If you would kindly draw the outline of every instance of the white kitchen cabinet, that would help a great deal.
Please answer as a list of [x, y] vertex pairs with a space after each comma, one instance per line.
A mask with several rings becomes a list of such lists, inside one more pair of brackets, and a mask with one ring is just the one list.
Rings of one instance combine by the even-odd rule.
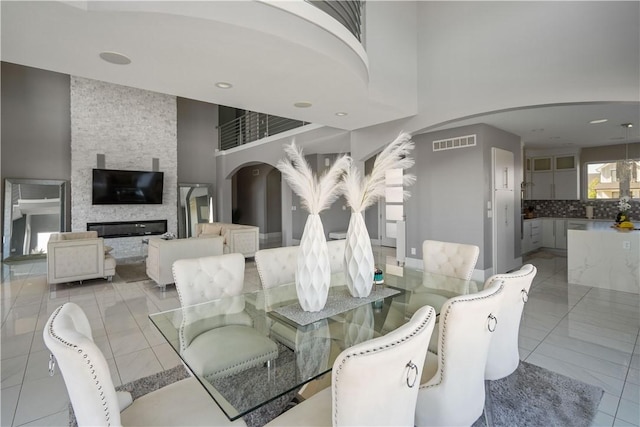
[[521, 252], [524, 254], [540, 248], [542, 243], [541, 240], [541, 223], [540, 219], [530, 219], [524, 221], [523, 226], [522, 245]]
[[553, 200], [553, 194], [554, 174], [551, 170], [547, 172], [532, 172], [531, 185], [531, 194], [532, 200]]
[[555, 220], [552, 218], [541, 218], [542, 232], [542, 247], [551, 248], [555, 248]]
[[567, 220], [563, 219], [556, 219], [554, 222], [555, 246], [553, 246], [557, 249], [567, 249]]
[[579, 176], [578, 159], [576, 155], [557, 155], [551, 156], [533, 157], [529, 159], [531, 164], [531, 189], [529, 193], [532, 200], [579, 200]]
[[568, 171], [554, 171], [554, 183], [553, 198], [556, 200], [579, 200], [578, 185], [578, 175], [576, 170], [570, 170]]

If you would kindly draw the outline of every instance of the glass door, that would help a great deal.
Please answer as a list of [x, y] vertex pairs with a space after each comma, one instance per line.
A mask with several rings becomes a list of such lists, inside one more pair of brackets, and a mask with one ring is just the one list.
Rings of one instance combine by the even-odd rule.
[[[399, 237], [404, 243], [404, 235], [398, 236], [398, 221], [404, 221], [404, 207], [403, 203], [404, 199], [403, 176], [403, 169], [394, 169], [387, 171], [385, 179], [385, 197], [381, 204], [381, 245], [396, 248]], [[402, 233], [403, 227], [399, 227]]]

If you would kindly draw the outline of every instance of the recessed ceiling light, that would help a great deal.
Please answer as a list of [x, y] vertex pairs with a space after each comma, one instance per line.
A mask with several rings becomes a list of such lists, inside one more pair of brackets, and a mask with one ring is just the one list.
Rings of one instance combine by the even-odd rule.
[[349, 114], [346, 112], [336, 112], [335, 115], [341, 117], [347, 116]]
[[104, 51], [99, 54], [100, 58], [107, 62], [114, 64], [121, 65], [127, 65], [131, 63], [131, 60], [126, 56], [122, 54], [115, 52], [108, 51]]
[[595, 124], [604, 123], [608, 121], [608, 119], [595, 119], [588, 122], [591, 124]]
[[294, 106], [298, 108], [308, 108], [312, 106], [312, 103], [310, 102], [304, 101], [300, 101], [302, 102], [298, 102], [294, 103]]
[[216, 85], [215, 86], [222, 89], [228, 89], [233, 87], [234, 86], [230, 83], [226, 82], [218, 82], [214, 84]]

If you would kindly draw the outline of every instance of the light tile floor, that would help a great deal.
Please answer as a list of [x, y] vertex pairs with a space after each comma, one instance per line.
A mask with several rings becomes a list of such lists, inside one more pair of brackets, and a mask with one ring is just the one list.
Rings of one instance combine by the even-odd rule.
[[[2, 266], [2, 280], [0, 285], [1, 349], [1, 426], [68, 426], [68, 396], [60, 373], [50, 378], [47, 371], [48, 353], [42, 339], [42, 328], [52, 311], [66, 301], [76, 302], [85, 310], [92, 325], [94, 338], [108, 359], [114, 383], [118, 385], [177, 365], [179, 360], [173, 351], [149, 322], [147, 314], [179, 307], [177, 293], [171, 286], [164, 294], [150, 282], [126, 283], [116, 277], [113, 283], [102, 280], [85, 281], [83, 285], [48, 285], [46, 281], [46, 264], [43, 260]], [[520, 334], [521, 357], [526, 361], [603, 388], [605, 392], [594, 425], [603, 426], [640, 426], [640, 295], [566, 284], [566, 258], [539, 252], [528, 258], [538, 269], [525, 311]], [[259, 281], [254, 261], [248, 261], [246, 271], [246, 291], [258, 289]], [[384, 249], [378, 256], [388, 255]]]

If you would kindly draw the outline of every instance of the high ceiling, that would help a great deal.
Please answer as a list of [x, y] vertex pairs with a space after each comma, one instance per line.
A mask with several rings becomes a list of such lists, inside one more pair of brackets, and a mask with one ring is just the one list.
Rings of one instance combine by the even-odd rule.
[[[340, 129], [351, 130], [412, 116], [416, 109], [393, 102], [381, 102], [370, 89], [367, 58], [360, 45], [351, 43], [345, 29], [317, 25], [322, 15], [312, 14], [303, 19], [260, 1], [220, 2], [64, 2], [2, 1], [2, 60], [13, 63], [224, 105], [298, 119]], [[640, 102], [628, 103], [584, 103], [569, 105], [536, 106], [467, 117], [428, 127], [424, 131], [437, 130], [475, 123], [486, 123], [521, 136], [527, 148], [606, 145], [640, 140]], [[132, 61], [130, 65], [114, 65], [100, 59], [99, 52], [114, 51], [127, 55]], [[312, 101], [312, 108], [296, 108], [294, 103]], [[221, 89], [215, 86], [217, 82], [233, 83], [231, 89]], [[609, 119], [604, 124], [589, 124], [593, 119]], [[628, 132], [621, 127], [621, 123], [634, 123]], [[347, 116], [337, 116], [337, 112], [349, 112]], [[281, 2], [293, 8], [294, 2]]]

